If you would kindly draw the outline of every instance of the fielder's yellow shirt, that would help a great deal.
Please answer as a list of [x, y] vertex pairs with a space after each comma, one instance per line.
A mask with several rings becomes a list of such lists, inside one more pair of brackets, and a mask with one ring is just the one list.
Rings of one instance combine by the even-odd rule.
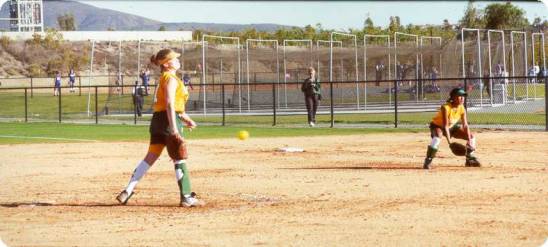
[[449, 116], [449, 123], [450, 127], [452, 127], [460, 121], [465, 112], [465, 107], [461, 104], [455, 108], [452, 107], [450, 102], [446, 103], [447, 104], [442, 105], [440, 109], [437, 113], [432, 120], [433, 121], [431, 122], [440, 127], [444, 127], [443, 121], [444, 117], [441, 108], [445, 108], [445, 112], [450, 115]]
[[176, 112], [185, 112], [185, 105], [189, 97], [189, 93], [186, 87], [180, 79], [175, 75], [171, 73], [167, 72], [162, 72], [161, 76], [160, 76], [158, 88], [156, 92], [154, 106], [153, 105], [154, 112], [166, 111], [166, 103], [167, 87], [168, 83], [171, 78], [175, 79], [177, 82], [177, 86], [175, 94], [175, 101], [174, 108]]

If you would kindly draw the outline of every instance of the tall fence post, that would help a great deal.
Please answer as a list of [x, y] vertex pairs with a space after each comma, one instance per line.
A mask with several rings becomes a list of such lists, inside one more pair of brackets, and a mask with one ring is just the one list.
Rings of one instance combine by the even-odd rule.
[[[464, 89], [467, 94], [468, 92], [468, 81], [466, 76], [464, 79]], [[465, 97], [465, 99], [464, 106], [466, 110], [467, 108], [468, 98], [470, 97]], [[483, 93], [482, 91], [481, 93]]]
[[30, 77], [30, 81], [31, 91], [31, 98], [33, 98], [33, 77]]
[[94, 86], [95, 96], [95, 123], [98, 124], [98, 87], [96, 86]]
[[221, 92], [222, 94], [221, 93], [222, 107], [222, 126], [225, 126], [225, 84], [223, 84], [225, 83], [221, 84]]
[[58, 120], [60, 124], [62, 121], [62, 104], [61, 106], [62, 98], [62, 87], [59, 87], [58, 94]]
[[544, 78], [545, 94], [544, 99], [545, 97], [545, 130], [548, 131], [548, 77], [545, 73]]
[[394, 80], [394, 110], [395, 114], [394, 127], [397, 128], [398, 128], [398, 97], [399, 85], [398, 80]]
[[330, 86], [330, 127], [333, 128], [334, 126], [334, 107], [333, 90], [333, 81], [330, 80], [329, 82]]
[[28, 122], [28, 105], [27, 88], [25, 88], [24, 93], [24, 98], [25, 102], [24, 106], [25, 110], [25, 122]]
[[[134, 89], [135, 91], [132, 96], [133, 107], [134, 119], [134, 125], [138, 124], [137, 123], [137, 105], [138, 103], [136, 98], [137, 92], [137, 88], [136, 88], [137, 86], [136, 85]], [[141, 105], [141, 111], [143, 110]]]
[[276, 87], [275, 83], [272, 83], [272, 87], [273, 103], [273, 126], [276, 126], [277, 121], [276, 108], [277, 101], [276, 96]]

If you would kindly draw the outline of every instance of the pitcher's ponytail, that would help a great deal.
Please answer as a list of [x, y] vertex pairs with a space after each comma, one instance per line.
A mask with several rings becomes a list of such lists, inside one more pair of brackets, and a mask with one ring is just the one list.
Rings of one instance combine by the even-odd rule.
[[158, 61], [156, 57], [156, 55], [152, 55], [150, 58], [150, 62], [155, 65], [159, 66]]

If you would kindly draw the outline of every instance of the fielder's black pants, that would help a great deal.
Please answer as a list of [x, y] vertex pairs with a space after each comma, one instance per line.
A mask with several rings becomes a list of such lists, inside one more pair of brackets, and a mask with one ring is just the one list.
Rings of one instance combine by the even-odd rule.
[[315, 123], [316, 121], [315, 117], [319, 103], [319, 99], [317, 94], [312, 94], [310, 95], [306, 94], [305, 97], [305, 101], [308, 114], [308, 120], [309, 124], [311, 122]]

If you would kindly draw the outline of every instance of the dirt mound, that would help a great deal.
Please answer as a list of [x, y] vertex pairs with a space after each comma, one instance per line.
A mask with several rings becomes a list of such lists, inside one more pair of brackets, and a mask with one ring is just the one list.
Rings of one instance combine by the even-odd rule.
[[28, 75], [28, 72], [25, 65], [11, 54], [4, 49], [4, 47], [0, 46], [0, 61], [2, 61], [0, 64], [0, 75], [4, 75], [4, 77], [16, 77], [21, 76]]

